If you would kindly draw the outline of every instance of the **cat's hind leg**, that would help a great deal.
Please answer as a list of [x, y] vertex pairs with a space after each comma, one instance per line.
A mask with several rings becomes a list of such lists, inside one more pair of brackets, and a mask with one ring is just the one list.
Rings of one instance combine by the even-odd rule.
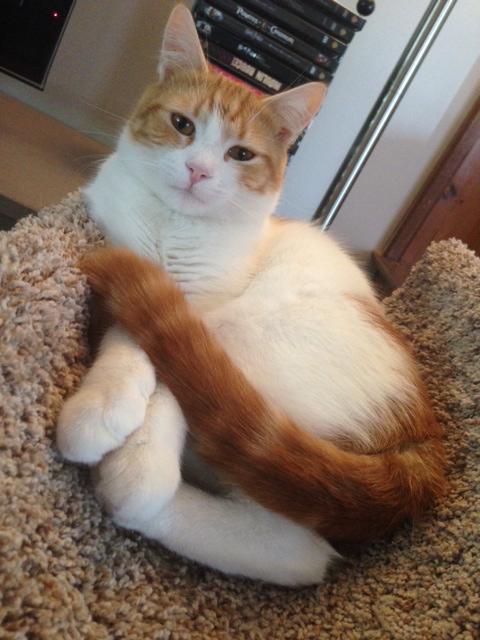
[[182, 482], [173, 497], [159, 512], [148, 519], [137, 520], [126, 519], [118, 512], [113, 519], [121, 526], [138, 531], [146, 536], [157, 540], [173, 551], [228, 574], [238, 575], [287, 586], [299, 586], [319, 583], [323, 580], [328, 566], [338, 555], [328, 542], [306, 529], [243, 498], [229, 498], [214, 496]]
[[242, 496], [221, 497], [215, 496], [181, 481], [180, 464], [186, 432], [186, 423], [178, 404], [168, 389], [159, 385], [151, 397], [142, 426], [129, 436], [122, 446], [105, 456], [95, 471], [96, 493], [117, 524], [159, 541], [173, 551], [228, 574], [239, 575], [284, 585], [306, 585], [321, 582], [331, 560], [339, 556], [327, 542], [310, 531], [277, 514], [272, 513]]
[[186, 422], [174, 397], [166, 387], [158, 385], [149, 402], [143, 423], [135, 432], [130, 435], [121, 447], [107, 454], [94, 471], [97, 497], [107, 510], [120, 520], [127, 522], [148, 519], [158, 512], [173, 496], [181, 480], [180, 464], [186, 431]]

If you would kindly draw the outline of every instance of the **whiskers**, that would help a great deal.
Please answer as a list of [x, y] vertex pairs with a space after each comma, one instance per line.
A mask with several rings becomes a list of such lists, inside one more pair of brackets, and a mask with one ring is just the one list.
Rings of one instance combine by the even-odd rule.
[[161, 170], [161, 171], [170, 175], [171, 175], [168, 167], [166, 167], [161, 163], [137, 158], [135, 161], [136, 165], [146, 166], [149, 167]]
[[80, 129], [79, 131], [84, 134], [90, 137], [90, 136], [96, 138], [96, 139], [100, 138], [105, 139], [109, 141], [109, 146], [115, 147], [118, 141], [118, 135], [112, 134], [114, 133], [109, 133], [103, 130], [95, 129]]
[[90, 102], [84, 98], [80, 97], [79, 99], [83, 102], [83, 104], [95, 110], [100, 112], [105, 115], [107, 115], [119, 123], [123, 125], [127, 124], [128, 118], [125, 117], [101, 107], [98, 105]]
[[257, 217], [257, 216], [256, 212], [251, 210], [252, 209], [247, 209], [243, 206], [236, 200], [232, 198], [227, 201], [246, 216], [244, 217], [250, 218], [252, 219]]
[[[311, 220], [313, 213], [312, 211], [308, 210], [304, 207], [299, 206], [298, 202], [295, 202], [291, 199], [287, 197], [282, 193], [279, 201], [279, 205], [286, 204], [289, 209], [286, 214], [289, 218], [297, 219]], [[294, 211], [298, 216], [294, 216]]]

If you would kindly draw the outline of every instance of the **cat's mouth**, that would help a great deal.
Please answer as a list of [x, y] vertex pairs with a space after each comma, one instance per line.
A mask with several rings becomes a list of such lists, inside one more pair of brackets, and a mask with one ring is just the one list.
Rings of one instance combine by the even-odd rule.
[[183, 198], [187, 201], [199, 203], [206, 204], [206, 200], [198, 195], [195, 191], [193, 187], [183, 187], [173, 186], [172, 188], [176, 191], [180, 193]]

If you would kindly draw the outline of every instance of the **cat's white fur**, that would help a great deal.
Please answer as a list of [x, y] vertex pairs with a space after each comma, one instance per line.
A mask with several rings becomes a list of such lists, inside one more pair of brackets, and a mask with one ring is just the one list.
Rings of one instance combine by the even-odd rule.
[[[304, 428], [327, 438], [341, 433], [367, 443], [373, 435], [368, 426], [376, 424], [376, 407], [391, 398], [406, 399], [412, 391], [402, 375], [406, 357], [390, 339], [365, 320], [351, 296], [376, 301], [365, 275], [332, 239], [310, 225], [300, 223], [274, 224], [270, 221], [279, 193], [262, 196], [246, 190], [236, 178], [234, 164], [224, 162], [225, 149], [238, 141], [224, 139], [221, 121], [214, 114], [204, 130], [199, 126], [194, 144], [182, 150], [149, 148], [134, 141], [125, 129], [114, 154], [104, 163], [95, 179], [85, 190], [91, 214], [112, 243], [126, 246], [161, 263], [177, 281], [231, 357], [263, 395]], [[207, 492], [183, 481], [179, 472], [187, 427], [174, 398], [166, 388], [156, 384], [152, 364], [123, 330], [116, 327], [107, 332], [100, 353], [76, 394], [65, 403], [58, 424], [58, 445], [67, 459], [98, 465], [98, 494], [111, 510], [116, 523], [157, 539], [176, 552], [226, 572], [288, 585], [321, 582], [330, 561], [337, 555], [328, 542], [282, 517], [269, 512], [238, 493], [225, 496]], [[215, 178], [198, 185], [198, 200], [181, 192], [189, 173], [184, 164], [192, 158], [207, 165]]]

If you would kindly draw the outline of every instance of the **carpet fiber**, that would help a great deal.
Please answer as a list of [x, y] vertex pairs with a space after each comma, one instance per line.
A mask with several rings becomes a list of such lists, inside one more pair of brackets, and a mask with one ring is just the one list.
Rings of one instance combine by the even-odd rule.
[[158, 545], [114, 527], [95, 502], [86, 470], [62, 462], [53, 444], [55, 421], [63, 397], [76, 386], [86, 363], [86, 287], [74, 264], [80, 255], [102, 240], [92, 223], [87, 221], [79, 195], [73, 195], [60, 204], [19, 222], [11, 231], [0, 233], [0, 637], [8, 639], [101, 639], [158, 640], [233, 639], [266, 640], [441, 639], [474, 640], [480, 627], [479, 499], [480, 333], [480, 261], [457, 240], [433, 244], [406, 283], [385, 302], [390, 316], [414, 345], [439, 418], [445, 428], [450, 462], [450, 494], [429, 518], [414, 527], [406, 526], [390, 541], [373, 545], [337, 568], [323, 586], [299, 590], [289, 590], [224, 576], [168, 553]]

